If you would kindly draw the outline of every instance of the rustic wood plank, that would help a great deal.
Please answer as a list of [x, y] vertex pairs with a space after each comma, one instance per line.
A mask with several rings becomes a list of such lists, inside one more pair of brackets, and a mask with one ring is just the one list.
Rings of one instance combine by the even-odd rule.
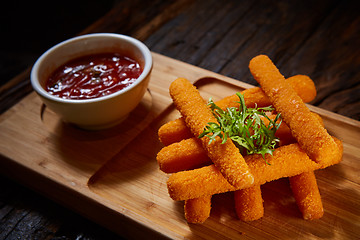
[[[240, 38], [243, 44], [233, 51], [225, 65], [224, 64], [218, 73], [256, 85], [258, 84], [252, 77], [247, 67], [250, 59], [259, 54], [267, 54], [276, 64], [282, 58], [295, 53], [311, 32], [317, 27], [323, 16], [327, 14], [329, 8], [332, 8], [331, 1], [316, 2], [315, 6], [312, 2], [306, 1], [279, 2], [275, 3], [266, 1], [260, 1], [243, 18], [225, 37], [227, 41], [235, 41]], [[220, 54], [225, 55], [226, 53], [221, 53], [221, 48], [227, 43], [224, 40], [217, 48], [213, 55], [207, 57], [214, 60], [216, 55]]]
[[[357, 174], [359, 165], [358, 146], [360, 127], [359, 122], [313, 107], [312, 110], [318, 113], [324, 118], [324, 122], [329, 131], [344, 142], [344, 159], [340, 164], [324, 170], [318, 176], [324, 193], [323, 199], [327, 215], [318, 221], [316, 226], [296, 215], [296, 204], [286, 183], [265, 185], [266, 214], [261, 220], [253, 223], [242, 222], [237, 219], [233, 208], [226, 199], [228, 195], [219, 197], [210, 217], [204, 224], [197, 226], [186, 223], [183, 214], [183, 206], [181, 202], [174, 202], [169, 196], [166, 185], [167, 175], [159, 171], [155, 158], [162, 145], [158, 140], [157, 131], [162, 124], [179, 116], [172, 106], [168, 90], [170, 83], [181, 73], [187, 78], [196, 80], [204, 76], [210, 77], [200, 82], [198, 86], [204, 98], [215, 96], [219, 99], [250, 86], [233, 79], [154, 53], [154, 66], [152, 76], [157, 81], [151, 81], [149, 87], [151, 93], [129, 117], [125, 126], [121, 125], [107, 131], [93, 132], [82, 131], [64, 123], [51, 110], [46, 110], [43, 118], [39, 118], [40, 100], [35, 94], [29, 95], [26, 99], [14, 107], [13, 111], [3, 115], [0, 122], [0, 131], [5, 138], [0, 138], [1, 151], [5, 158], [2, 170], [7, 174], [22, 173], [13, 176], [51, 198], [120, 233], [126, 235], [116, 222], [131, 222], [133, 227], [126, 233], [135, 234], [139, 237], [150, 237], [159, 232], [172, 239], [195, 238], [217, 239], [222, 238], [233, 238], [245, 232], [247, 238], [268, 239], [273, 237], [290, 238], [311, 236], [315, 239], [336, 234], [341, 237], [353, 237], [359, 234], [359, 200], [360, 184]], [[21, 211], [19, 216], [14, 216], [15, 224], [11, 224], [10, 236], [14, 230], [21, 234], [20, 229], [28, 229], [27, 225], [17, 229], [30, 219], [35, 227], [47, 226], [48, 221], [42, 223], [42, 212], [36, 211], [36, 204], [34, 211]], [[153, 232], [145, 235], [136, 230], [141, 226]], [[346, 203], [345, 207], [340, 206], [340, 202]], [[334, 226], [333, 221], [341, 223]], [[354, 196], [348, 196], [351, 191]]]
[[85, 29], [80, 34], [99, 32], [114, 32], [122, 34], [134, 36], [140, 40], [144, 40], [148, 37], [167, 21], [175, 16], [185, 9], [193, 0], [176, 0], [168, 1], [158, 0], [152, 1], [130, 0], [125, 0], [123, 1], [119, 1], [107, 14]]
[[[205, 68], [242, 81], [257, 85], [247, 68], [249, 60], [256, 55], [264, 53], [270, 56], [283, 74], [288, 77], [297, 74], [305, 74], [310, 76], [315, 82], [318, 88], [318, 97], [311, 103], [359, 120], [360, 113], [357, 109], [359, 98], [357, 83], [359, 64], [359, 19], [356, 10], [359, 4], [355, 1], [319, 1], [315, 4], [311, 1], [298, 1], [273, 3], [266, 1], [258, 1], [253, 5], [248, 2], [228, 1], [217, 11], [213, 11], [214, 4], [210, 1], [200, 2], [192, 6], [186, 14], [182, 14], [167, 23], [145, 41], [153, 51]], [[337, 107], [331, 107], [334, 98], [338, 101]], [[199, 5], [202, 5], [201, 10], [194, 18]], [[184, 26], [193, 25], [190, 29]], [[324, 101], [326, 97], [330, 97], [328, 101]], [[335, 50], [333, 46], [340, 46]], [[324, 38], [330, 40], [325, 42]], [[334, 78], [338, 80], [329, 81]], [[347, 94], [351, 94], [350, 98]]]
[[172, 19], [183, 11], [185, 11], [193, 2], [193, 0], [178, 0], [168, 6], [164, 9], [160, 10], [158, 14], [152, 19], [144, 24], [137, 30], [131, 35], [134, 37], [140, 40], [140, 41], [144, 41], [148, 38], [164, 24]]
[[359, 105], [360, 97], [359, 91], [360, 67], [360, 32], [360, 16], [357, 10], [360, 6], [360, 2], [356, 1], [343, 1], [326, 17], [313, 35], [308, 39], [297, 53], [289, 59], [288, 64], [284, 66], [283, 71], [288, 74], [292, 74], [296, 71], [305, 73], [312, 77], [316, 84], [317, 88], [318, 94], [313, 104], [355, 119], [359, 119], [360, 111]]
[[[144, 40], [150, 36], [153, 32], [157, 30], [166, 22], [176, 16], [192, 3], [193, 0], [182, 0], [164, 1], [160, 0], [154, 1], [143, 1], [126, 0], [117, 2], [109, 12], [94, 23], [77, 34], [78, 35], [100, 32], [114, 32], [134, 36], [140, 40]], [[30, 75], [31, 67], [29, 67], [20, 74], [12, 79], [8, 82], [0, 87], [0, 114], [4, 112], [32, 91], [32, 88], [30, 82]], [[64, 39], [60, 39], [59, 41], [66, 40]]]
[[0, 239], [5, 239], [9, 240], [16, 239], [102, 239], [122, 239], [121, 237], [70, 211], [62, 206], [57, 204], [50, 200], [4, 177], [0, 177], [0, 187], [2, 190], [0, 193]]
[[[214, 50], [212, 49], [221, 42], [225, 42], [224, 37], [231, 28], [238, 22], [240, 22], [246, 12], [249, 11], [254, 3], [253, 1], [242, 1], [241, 3], [232, 1], [221, 2], [221, 7], [211, 5], [207, 2], [202, 4], [202, 8], [215, 9], [215, 12], [207, 11], [203, 21], [196, 20], [197, 24], [187, 33], [184, 39], [185, 42], [176, 55], [175, 58], [201, 67], [202, 62], [208, 62], [208, 54]], [[237, 48], [237, 46], [242, 43], [238, 38], [234, 44], [225, 43], [224, 46], [226, 48], [221, 49], [223, 53], [231, 54], [232, 50]], [[217, 55], [216, 59], [219, 63], [213, 68], [207, 68], [212, 71], [218, 72], [216, 68], [224, 65], [222, 56]], [[225, 63], [227, 60], [225, 57]]]
[[[141, 8], [138, 1], [117, 1], [118, 7], [84, 30], [80, 34], [92, 32], [116, 32], [130, 34], [146, 42], [151, 49], [184, 61], [251, 83], [255, 83], [246, 71], [247, 59], [265, 49], [271, 56], [284, 74], [288, 76], [299, 73], [309, 74], [317, 83], [320, 93], [314, 104], [355, 119], [360, 119], [360, 105], [359, 101], [360, 89], [357, 79], [359, 79], [359, 18], [357, 12], [359, 5], [356, 1], [327, 1], [309, 2], [295, 1], [291, 3], [279, 2], [274, 6], [264, 1], [226, 1], [222, 6], [216, 1], [200, 1], [200, 5], [191, 1], [167, 1], [145, 2]], [[3, 222], [15, 221], [23, 214], [21, 225], [39, 220], [37, 231], [49, 232], [58, 231], [54, 238], [62, 239], [66, 236], [85, 238], [104, 239], [86, 229], [89, 223], [78, 219], [73, 215], [68, 215], [53, 222], [49, 216], [41, 215], [26, 197], [33, 193], [26, 193], [19, 197], [14, 191], [5, 196], [14, 196], [15, 201], [21, 198], [30, 205], [13, 208], [10, 202], [0, 204], [1, 233]], [[7, 92], [13, 85], [0, 88], [0, 97], [1, 113], [20, 100], [25, 95], [31, 91], [27, 72], [19, 77], [12, 91]], [[5, 219], [13, 211], [17, 211], [20, 215], [13, 215], [14, 219]], [[6, 186], [10, 188], [17, 184], [5, 181]], [[281, 20], [278, 26], [270, 21], [275, 19]], [[66, 219], [73, 219], [72, 223], [66, 224]], [[18, 228], [18, 237], [24, 236]], [[34, 202], [44, 198], [36, 196]], [[282, 33], [285, 39], [278, 40]], [[201, 18], [196, 17], [200, 10]], [[160, 45], [167, 41], [169, 45]], [[131, 18], [127, 24], [126, 17]], [[285, 25], [293, 25], [293, 29]], [[52, 208], [60, 208], [57, 204]], [[15, 223], [10, 229], [15, 229]], [[91, 230], [97, 226], [91, 225]], [[212, 7], [217, 6], [216, 12]], [[137, 10], [140, 15], [136, 18]], [[334, 45], [340, 49], [333, 49]], [[334, 87], [333, 82], [339, 84]], [[251, 39], [258, 41], [253, 43]], [[14, 188], [20, 191], [25, 190]]]
[[[170, 21], [164, 28], [163, 30], [160, 30], [159, 34], [164, 37], [156, 39], [159, 40], [155, 42], [151, 39], [145, 41], [153, 51], [164, 54], [164, 50], [168, 53], [164, 55], [171, 57], [175, 57], [182, 49], [186, 43], [187, 36], [190, 36], [191, 29], [197, 29], [202, 31], [200, 27], [204, 21], [207, 21], [209, 14], [214, 14], [219, 6], [219, 1], [209, 0], [211, 1], [197, 1], [187, 9], [186, 13], [180, 14], [174, 21]], [[208, 6], [214, 6], [211, 8]], [[207, 5], [209, 8], [206, 8]]]
[[[182, 14], [170, 21], [151, 36], [145, 42], [151, 49], [153, 51], [196, 65], [202, 60], [204, 55], [211, 50], [212, 47], [222, 41], [223, 34], [238, 20], [240, 19], [243, 13], [249, 9], [250, 1], [242, 2], [241, 6], [234, 1], [218, 2], [220, 1], [198, 1], [191, 6], [186, 13]], [[215, 69], [209, 69], [213, 71]]]
[[[0, 213], [0, 238], [9, 240], [29, 238], [34, 239], [121, 239], [122, 238], [91, 222], [39, 195], [20, 187], [11, 181], [4, 181], [3, 182], [2, 189]], [[123, 25], [119, 27], [114, 21], [114, 17], [118, 18], [125, 17], [120, 14], [123, 10], [119, 7], [109, 13], [94, 24], [79, 33], [82, 34], [96, 32], [111, 32], [112, 26], [120, 33], [134, 34], [140, 40], [145, 38], [165, 22], [174, 16], [192, 1], [178, 1], [136, 2], [132, 1], [122, 1], [117, 6], [121, 5], [130, 15], [133, 19], [131, 25], [123, 18]], [[30, 84], [29, 77], [31, 66], [29, 68], [0, 88], [0, 113], [2, 113], [21, 100], [25, 96], [32, 91]], [[136, 18], [138, 12], [143, 12], [141, 19]], [[13, 201], [18, 201], [21, 206], [13, 206]], [[21, 192], [21, 197], [16, 193]], [[5, 197], [12, 197], [10, 200]], [[42, 206], [37, 205], [38, 201]], [[145, 8], [143, 4], [147, 4]], [[126, 232], [126, 228], [122, 231]]]
[[[213, 13], [214, 5], [211, 1], [199, 2], [202, 11], [196, 15], [199, 8], [196, 4], [189, 10], [188, 14], [179, 16], [151, 36], [146, 42], [154, 51], [216, 72], [239, 79], [244, 76], [240, 66], [246, 66], [249, 59], [262, 52], [275, 53], [280, 56], [284, 54], [289, 55], [297, 50], [329, 10], [329, 8], [333, 8], [333, 4], [328, 1], [318, 3], [314, 8], [309, 8], [310, 2], [303, 4], [303, 2], [287, 3], [282, 2], [276, 4], [265, 1], [259, 2], [252, 7], [253, 1], [228, 1]], [[290, 45], [292, 52], [284, 52]], [[191, 30], [184, 27], [188, 25], [192, 25]], [[300, 16], [307, 21], [299, 21]], [[166, 32], [166, 37], [161, 38], [156, 36], [163, 36]], [[275, 62], [279, 56], [274, 56]], [[248, 72], [245, 67], [243, 71]], [[248, 56], [244, 57], [247, 52]]]

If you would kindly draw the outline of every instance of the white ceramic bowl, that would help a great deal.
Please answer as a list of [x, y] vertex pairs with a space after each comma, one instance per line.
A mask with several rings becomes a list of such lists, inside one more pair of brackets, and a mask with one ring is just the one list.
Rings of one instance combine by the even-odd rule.
[[[138, 105], [146, 91], [150, 79], [150, 75], [152, 68], [152, 58], [151, 53], [147, 47], [141, 42], [131, 37], [118, 34], [103, 33], [97, 34], [89, 34], [73, 38], [60, 43], [51, 48], [47, 51], [37, 60], [32, 69], [31, 74], [31, 83], [34, 89], [42, 99], [46, 106], [56, 113], [66, 122], [72, 123], [82, 128], [94, 130], [108, 128], [118, 124], [123, 121], [134, 108]], [[109, 95], [97, 98], [81, 100], [65, 99], [51, 95], [44, 89], [47, 79], [54, 70], [70, 60], [86, 55], [101, 53], [113, 53], [118, 52], [132, 57], [137, 60], [144, 70], [135, 83], [121, 90]]]

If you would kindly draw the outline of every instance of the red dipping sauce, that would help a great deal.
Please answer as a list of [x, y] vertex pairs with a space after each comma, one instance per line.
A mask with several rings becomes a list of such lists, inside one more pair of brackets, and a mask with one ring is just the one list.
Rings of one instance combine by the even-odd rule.
[[116, 92], [129, 86], [135, 82], [141, 74], [143, 69], [141, 67], [138, 62], [131, 58], [117, 53], [105, 53], [103, 54], [98, 54], [81, 57], [70, 61], [55, 70], [49, 78], [46, 84], [46, 89], [50, 94], [66, 99], [90, 99], [105, 96]]

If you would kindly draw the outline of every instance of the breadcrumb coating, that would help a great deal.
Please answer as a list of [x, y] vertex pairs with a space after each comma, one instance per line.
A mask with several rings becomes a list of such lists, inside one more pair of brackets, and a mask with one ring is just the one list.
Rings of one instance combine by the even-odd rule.
[[275, 150], [272, 156], [268, 154], [266, 156], [266, 160], [269, 164], [265, 162], [261, 155], [257, 154], [250, 155], [245, 157], [247, 163], [251, 172], [254, 177], [254, 183], [237, 188], [228, 183], [216, 167], [212, 165], [193, 170], [178, 172], [171, 175], [167, 182], [168, 189], [170, 197], [174, 200], [184, 200], [213, 195], [219, 193], [244, 189], [256, 185], [261, 185], [267, 182], [279, 179], [279, 178], [296, 176], [304, 172], [308, 172], [327, 167], [331, 165], [339, 163], [341, 161], [343, 149], [341, 141], [335, 138], [336, 145], [336, 149], [341, 153], [339, 158], [333, 158], [325, 164], [319, 164], [311, 160], [305, 152], [297, 143], [280, 147]]
[[[178, 78], [170, 84], [170, 94], [173, 99], [175, 105], [184, 118], [185, 122], [195, 137], [198, 137], [203, 131], [207, 123], [217, 121], [209, 108], [195, 87], [186, 79], [182, 78]], [[203, 137], [201, 140], [203, 147], [209, 157], [225, 178], [231, 185], [238, 187], [246, 186], [253, 183], [254, 179], [250, 172], [248, 167], [244, 159], [236, 147], [230, 139], [223, 144], [222, 145], [222, 140], [218, 138], [210, 144], [208, 137]]]
[[[168, 173], [172, 173], [180, 171], [193, 169], [208, 165], [212, 162], [208, 157], [199, 139], [192, 137], [169, 145], [162, 148], [158, 153], [156, 158], [160, 168], [163, 172]], [[278, 129], [274, 135], [279, 138], [281, 146], [297, 142], [292, 136], [289, 127], [283, 122]], [[322, 124], [322, 119], [317, 113], [313, 113]], [[273, 120], [275, 119], [276, 115], [270, 115], [269, 118]], [[265, 125], [269, 123], [268, 119], [263, 118]]]
[[264, 214], [264, 210], [263, 201], [261, 193], [261, 187], [262, 186], [258, 185], [251, 186], [253, 187], [235, 191], [234, 194], [235, 209], [238, 216], [240, 220], [245, 221], [252, 221], [260, 219]]
[[[170, 121], [159, 128], [158, 133], [159, 139], [164, 145], [168, 145], [182, 140], [188, 138], [193, 137], [192, 133], [187, 127], [183, 118], [180, 118], [175, 120]], [[310, 102], [315, 98], [316, 94], [316, 89], [314, 83], [311, 78], [305, 75], [296, 75], [286, 79], [299, 96], [301, 97], [304, 102]], [[255, 107], [255, 103], [259, 107], [265, 107], [271, 105], [271, 103], [269, 99], [262, 90], [258, 86], [253, 88], [247, 89], [241, 92], [244, 96], [244, 99], [247, 107]], [[239, 105], [237, 102], [239, 101], [238, 96], [234, 94], [216, 102], [217, 105], [224, 110], [229, 107], [238, 107]]]
[[[320, 145], [326, 150], [330, 147], [327, 136], [337, 144], [332, 153], [327, 153], [331, 158], [327, 162], [323, 162], [325, 155], [314, 154], [314, 149], [301, 149], [308, 145], [297, 144], [298, 137], [307, 141], [306, 136], [293, 134], [299, 132], [294, 130], [302, 127], [304, 123], [295, 124], [289, 128], [284, 122], [275, 135], [280, 138], [280, 148], [276, 149], [273, 156], [267, 155], [266, 159], [271, 165], [267, 165], [260, 155], [246, 156], [244, 160], [254, 179], [254, 183], [244, 182], [236, 186], [232, 185], [221, 170], [230, 173], [232, 159], [220, 155], [231, 155], [234, 149], [230, 147], [222, 148], [217, 140], [215, 146], [208, 147], [207, 141], [200, 140], [192, 136], [198, 136], [209, 121], [209, 110], [204, 101], [193, 85], [185, 79], [176, 79], [181, 83], [170, 92], [176, 106], [184, 117], [166, 123], [158, 131], [160, 141], [166, 146], [156, 156], [161, 170], [167, 173], [174, 173], [167, 182], [170, 196], [175, 200], [185, 200], [184, 210], [186, 220], [190, 223], [203, 223], [210, 215], [212, 194], [234, 191], [235, 209], [240, 220], [251, 221], [261, 218], [264, 214], [263, 201], [261, 194], [261, 185], [268, 181], [275, 180], [282, 177], [289, 177], [290, 182], [294, 197], [304, 219], [309, 220], [321, 218], [323, 214], [323, 208], [321, 198], [315, 177], [314, 170], [326, 167], [341, 161], [342, 153], [342, 144], [338, 139], [330, 137], [325, 129], [325, 135], [319, 130], [311, 137], [318, 136], [320, 140], [325, 139]], [[253, 88], [242, 91], [247, 107], [255, 107], [255, 102], [259, 108], [273, 104], [277, 110], [288, 116], [285, 122], [296, 121], [303, 118], [312, 124], [318, 122], [314, 128], [319, 128], [319, 124], [324, 130], [324, 125], [320, 116], [309, 111], [304, 103], [312, 101], [316, 95], [315, 85], [309, 77], [304, 75], [299, 75], [286, 79], [281, 75], [271, 61], [263, 56], [258, 56], [260, 60], [254, 64], [250, 63], [249, 67], [255, 78], [263, 88], [263, 83], [266, 87], [264, 91], [260, 88]], [[230, 107], [238, 107], [238, 95], [231, 95], [215, 103], [223, 109]], [[211, 163], [210, 157], [221, 161], [223, 169], [213, 165], [202, 167]], [[180, 98], [180, 103], [175, 101], [173, 94], [185, 90]], [[193, 129], [188, 128], [187, 124], [192, 127], [194, 123], [200, 124]], [[295, 106], [295, 110], [286, 108], [286, 105]], [[292, 118], [294, 114], [299, 111], [298, 118]], [[277, 96], [279, 91], [287, 96]], [[286, 81], [285, 85], [278, 84]], [[187, 120], [186, 116], [190, 116], [190, 120]], [[274, 77], [276, 84], [272, 82]], [[289, 164], [289, 158], [291, 162], [291, 168]], [[196, 169], [189, 171], [182, 170]], [[273, 91], [273, 95], [268, 93]], [[290, 105], [287, 101], [292, 101]], [[206, 123], [203, 127], [198, 127]]]
[[188, 138], [190, 139], [185, 139], [179, 142], [174, 143], [161, 149], [158, 153], [156, 158], [160, 168], [163, 172], [168, 173], [172, 173], [184, 170], [189, 170], [201, 167], [212, 163], [202, 146], [200, 139], [194, 138]]
[[293, 194], [299, 209], [302, 213], [304, 219], [309, 220], [318, 219], [322, 217], [324, 212], [321, 198], [316, 179], [314, 172], [310, 171], [311, 172], [306, 172], [289, 178]]
[[[207, 156], [201, 145], [200, 139], [190, 138], [163, 148], [158, 154], [157, 159], [161, 170], [167, 173], [172, 173], [180, 171], [194, 169], [211, 163], [211, 161]], [[321, 197], [318, 188], [314, 173], [313, 171], [300, 174], [289, 178], [293, 193], [299, 209], [302, 213], [304, 219], [309, 220], [318, 219], [322, 217], [323, 213], [323, 207]], [[261, 218], [264, 214], [263, 203], [260, 186], [254, 186], [249, 188], [235, 191], [234, 194], [236, 212], [240, 220], [245, 221], [253, 221]], [[210, 203], [200, 198], [190, 201], [189, 205], [194, 207], [185, 207], [185, 214], [189, 223], [200, 223], [205, 221], [210, 213]], [[289, 128], [284, 124], [277, 130], [281, 143], [288, 142], [292, 137]], [[319, 122], [323, 125], [321, 117], [316, 114]], [[272, 119], [276, 116], [272, 115], [269, 119]], [[208, 210], [209, 214], [205, 214]]]
[[190, 130], [186, 125], [184, 120], [182, 117], [168, 122], [161, 126], [158, 131], [158, 135], [160, 142], [164, 144], [166, 146], [176, 142], [182, 141], [181, 140], [193, 137], [193, 135]]
[[209, 216], [210, 216], [211, 208], [211, 200], [212, 196], [205, 196], [203, 197], [186, 200], [184, 206], [184, 214], [187, 221], [187, 222], [192, 223], [204, 223]]
[[327, 132], [325, 128], [320, 124], [301, 99], [272, 62], [266, 55], [260, 55], [251, 59], [249, 66], [251, 72], [256, 81], [260, 84], [262, 89], [269, 98], [272, 104], [275, 108], [277, 112], [281, 113], [282, 118], [287, 124], [291, 130], [292, 134], [311, 159], [320, 164], [325, 165], [329, 162], [339, 158], [340, 152], [339, 152], [335, 142]]

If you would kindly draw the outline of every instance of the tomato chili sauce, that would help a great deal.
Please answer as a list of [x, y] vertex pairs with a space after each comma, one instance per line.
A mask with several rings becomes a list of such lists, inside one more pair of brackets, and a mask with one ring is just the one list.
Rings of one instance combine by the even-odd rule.
[[46, 89], [50, 94], [66, 99], [90, 99], [105, 96], [116, 92], [129, 86], [135, 82], [141, 74], [143, 70], [137, 61], [127, 56], [117, 53], [104, 53], [80, 57], [70, 61], [56, 69], [49, 78], [46, 84]]

